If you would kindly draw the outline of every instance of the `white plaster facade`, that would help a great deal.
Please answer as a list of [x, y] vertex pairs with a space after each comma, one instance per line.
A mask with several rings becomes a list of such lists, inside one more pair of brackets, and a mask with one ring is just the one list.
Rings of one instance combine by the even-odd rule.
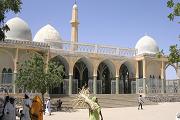
[[[19, 92], [15, 87], [13, 83], [15, 79], [15, 75], [17, 72], [17, 64], [21, 63], [30, 57], [28, 52], [34, 52], [43, 54], [47, 60], [57, 57], [65, 69], [65, 74], [64, 81], [61, 86], [56, 87], [55, 89], [51, 91], [51, 94], [69, 94], [77, 93], [78, 89], [84, 85], [87, 84], [93, 94], [115, 94], [146, 93], [150, 92], [163, 93], [165, 92], [165, 69], [168, 64], [168, 59], [164, 56], [157, 58], [156, 55], [159, 51], [159, 48], [154, 39], [149, 36], [143, 36], [137, 43], [135, 47], [131, 49], [127, 48], [119, 48], [100, 45], [78, 43], [78, 26], [79, 22], [78, 17], [78, 8], [75, 3], [72, 10], [72, 18], [71, 23], [72, 27], [71, 38], [71, 42], [62, 41], [62, 38], [56, 29], [50, 25], [47, 25], [39, 30], [32, 41], [32, 37], [31, 30], [28, 25], [25, 21], [18, 17], [13, 18], [7, 22], [11, 30], [11, 31], [6, 34], [8, 36], [4, 42], [0, 42], [0, 72], [2, 71], [0, 78], [1, 86], [10, 86], [10, 91]], [[8, 78], [4, 77], [4, 73], [10, 74], [14, 74]], [[4, 81], [5, 78], [9, 80], [10, 78], [11, 83]]]

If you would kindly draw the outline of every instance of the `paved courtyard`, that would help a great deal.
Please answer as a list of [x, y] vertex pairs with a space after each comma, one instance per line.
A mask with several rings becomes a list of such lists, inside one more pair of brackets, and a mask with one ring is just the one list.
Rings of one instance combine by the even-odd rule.
[[[180, 102], [176, 102], [174, 103], [161, 103], [158, 105], [144, 106], [144, 109], [142, 110], [138, 110], [137, 107], [116, 108], [106, 108], [102, 109], [102, 113], [104, 117], [104, 120], [175, 120], [175, 116], [177, 112], [180, 112]], [[44, 120], [88, 120], [88, 110], [86, 109], [81, 109], [81, 110], [65, 112], [55, 112], [50, 116], [46, 115], [44, 116]]]

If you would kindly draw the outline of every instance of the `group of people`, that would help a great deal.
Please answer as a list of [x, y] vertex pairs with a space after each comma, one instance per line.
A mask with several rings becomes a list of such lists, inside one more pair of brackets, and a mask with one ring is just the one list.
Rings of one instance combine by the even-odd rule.
[[16, 120], [16, 116], [20, 117], [20, 120], [32, 120], [30, 119], [31, 117], [30, 110], [32, 103], [30, 99], [29, 98], [28, 94], [25, 94], [23, 102], [23, 110], [19, 112], [19, 110], [18, 112], [15, 106], [15, 98], [8, 96], [5, 97], [5, 99], [3, 107], [2, 115], [0, 119], [3, 120]]
[[[5, 98], [2, 114], [2, 116], [0, 116], [0, 120], [16, 120], [16, 116], [17, 116], [21, 119], [19, 120], [43, 120], [43, 103], [40, 97], [39, 96], [35, 96], [32, 100], [29, 98], [29, 94], [26, 93], [24, 96], [24, 98], [22, 103], [23, 109], [19, 111], [16, 109], [15, 104], [15, 99], [12, 97], [6, 96]], [[46, 111], [50, 116], [51, 114], [51, 109], [50, 98], [49, 98], [46, 104]]]
[[[12, 97], [6, 96], [4, 104], [3, 114], [1, 118], [0, 119], [3, 120], [16, 120], [16, 116], [19, 116], [20, 118], [20, 120], [43, 120], [43, 104], [40, 97], [39, 96], [35, 96], [32, 101], [30, 99], [28, 94], [25, 94], [23, 102], [23, 110], [19, 112], [17, 112], [14, 101], [16, 100]], [[98, 99], [94, 96], [93, 98], [92, 96], [92, 101], [98, 104], [99, 107], [97, 109], [93, 110], [89, 108], [89, 120], [103, 120], [103, 118], [100, 106], [98, 102]], [[44, 111], [50, 115], [51, 115], [51, 102], [49, 97], [46, 103], [46, 111]], [[142, 106], [144, 102], [143, 103], [142, 95], [140, 95], [138, 99], [138, 110], [141, 109], [143, 109]], [[57, 102], [57, 111], [61, 110], [62, 101], [59, 99]]]

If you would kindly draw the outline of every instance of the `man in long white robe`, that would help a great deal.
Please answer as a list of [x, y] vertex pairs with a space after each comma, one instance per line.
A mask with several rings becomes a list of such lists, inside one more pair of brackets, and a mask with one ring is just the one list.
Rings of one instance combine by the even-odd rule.
[[12, 98], [10, 98], [10, 102], [9, 100], [5, 106], [4, 111], [4, 120], [16, 120], [16, 108], [14, 106], [14, 99]]
[[51, 107], [50, 98], [48, 98], [48, 101], [46, 103], [46, 114], [47, 112], [50, 116], [51, 114]]
[[29, 100], [29, 95], [27, 94], [25, 94], [25, 99], [23, 101], [23, 108], [22, 115], [23, 113], [22, 120], [31, 120], [30, 115], [30, 110], [32, 103], [30, 99]]

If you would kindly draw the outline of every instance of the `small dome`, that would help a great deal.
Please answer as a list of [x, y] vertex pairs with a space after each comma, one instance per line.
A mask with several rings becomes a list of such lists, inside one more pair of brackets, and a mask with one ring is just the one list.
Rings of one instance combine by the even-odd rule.
[[78, 8], [76, 3], [75, 5], [74, 3], [73, 8], [73, 9], [77, 9]]
[[38, 42], [46, 42], [47, 43], [55, 42], [59, 41], [57, 42], [61, 41], [61, 39], [60, 35], [56, 29], [50, 25], [49, 24], [45, 26], [40, 29], [36, 34], [33, 40], [33, 41]]
[[155, 54], [159, 52], [159, 48], [155, 40], [149, 36], [145, 36], [141, 38], [140, 39], [137, 43], [135, 47], [138, 51], [137, 55], [138, 54], [142, 54], [146, 53], [151, 54]]
[[10, 29], [10, 31], [7, 31], [6, 34], [6, 39], [17, 40], [25, 41], [30, 40], [31, 42], [32, 38], [32, 34], [30, 29], [28, 25], [25, 21], [18, 17], [14, 17], [16, 18], [13, 18], [7, 21], [7, 23], [6, 23]]

